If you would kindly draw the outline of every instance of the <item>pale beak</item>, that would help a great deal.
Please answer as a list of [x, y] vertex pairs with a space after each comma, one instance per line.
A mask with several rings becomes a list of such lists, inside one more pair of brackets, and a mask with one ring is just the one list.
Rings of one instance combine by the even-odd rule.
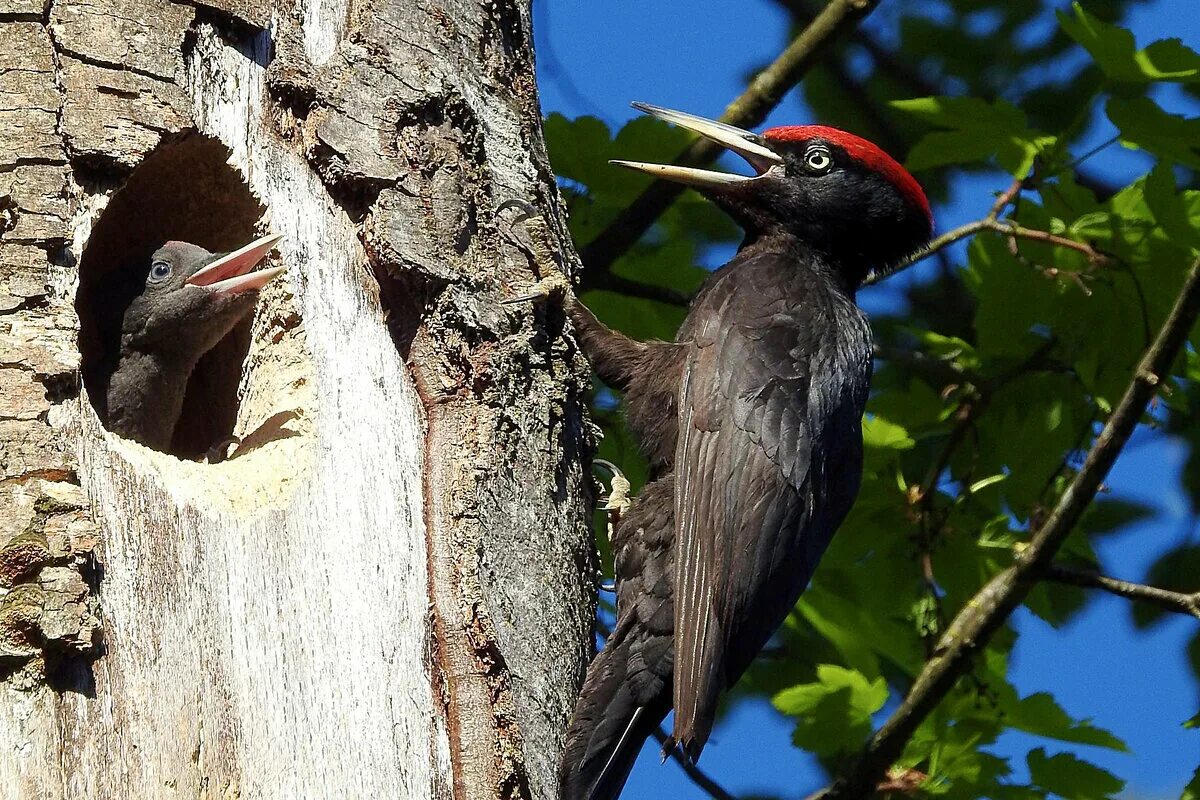
[[760, 137], [753, 133], [721, 122], [647, 104], [634, 102], [633, 107], [678, 126], [694, 131], [742, 156], [756, 170], [757, 176], [745, 176], [689, 167], [618, 160], [613, 160], [609, 163], [643, 172], [664, 179], [695, 186], [717, 188], [753, 180], [774, 167], [783, 163], [783, 158], [764, 145]]
[[282, 267], [251, 272], [254, 268], [274, 247], [282, 239], [282, 235], [271, 235], [259, 239], [235, 251], [224, 255], [203, 267], [188, 278], [185, 283], [223, 294], [233, 294], [260, 289], [273, 279], [287, 271]]

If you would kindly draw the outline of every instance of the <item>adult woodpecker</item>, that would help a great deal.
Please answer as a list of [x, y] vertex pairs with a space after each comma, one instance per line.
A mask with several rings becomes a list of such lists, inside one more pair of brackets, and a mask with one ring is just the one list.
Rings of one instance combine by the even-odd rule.
[[168, 451], [182, 410], [185, 388], [198, 361], [253, 310], [260, 289], [285, 270], [281, 268], [252, 271], [282, 237], [266, 236], [230, 253], [214, 254], [192, 243], [166, 242], [146, 261], [115, 273], [105, 283], [99, 295], [100, 313], [120, 314], [120, 320], [109, 320], [107, 326], [120, 334], [102, 366], [101, 417], [110, 431], [158, 450]]
[[616, 798], [643, 743], [672, 708], [676, 714], [670, 743], [697, 760], [713, 726], [719, 693], [734, 684], [793, 607], [859, 490], [862, 461], [861, 420], [867, 400], [872, 360], [870, 325], [854, 298], [868, 271], [887, 269], [929, 241], [932, 213], [922, 188], [903, 167], [872, 143], [839, 129], [813, 125], [771, 128], [760, 136], [722, 123], [639, 103], [640, 110], [708, 137], [744, 157], [757, 173], [751, 177], [677, 166], [616, 161], [622, 166], [694, 187], [733, 217], [746, 232], [736, 257], [711, 275], [695, 298], [673, 343], [639, 343], [605, 327], [567, 291], [565, 302], [585, 352], [602, 381], [624, 393], [628, 422], [651, 463], [652, 478], [614, 532], [617, 610], [615, 627], [589, 669], [568, 733], [560, 777], [565, 800]]

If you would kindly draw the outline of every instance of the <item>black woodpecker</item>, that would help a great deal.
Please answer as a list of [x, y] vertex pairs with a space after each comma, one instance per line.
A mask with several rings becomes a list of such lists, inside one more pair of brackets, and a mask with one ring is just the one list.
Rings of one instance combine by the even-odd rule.
[[166, 242], [146, 262], [120, 271], [109, 280], [103, 295], [109, 313], [124, 313], [119, 322], [119, 345], [106, 356], [107, 385], [103, 387], [101, 417], [109, 431], [166, 452], [181, 414], [186, 386], [197, 361], [253, 310], [260, 289], [285, 270], [281, 268], [252, 271], [282, 237], [269, 235], [228, 254], [215, 254], [188, 242]]
[[564, 800], [600, 800], [618, 797], [643, 742], [674, 709], [672, 740], [692, 761], [699, 757], [713, 726], [719, 694], [736, 682], [793, 607], [859, 491], [862, 465], [861, 425], [873, 363], [868, 319], [855, 303], [856, 290], [871, 270], [886, 270], [924, 245], [931, 235], [932, 213], [922, 188], [904, 168], [872, 143], [842, 130], [814, 125], [771, 128], [761, 135], [683, 113], [635, 103], [640, 110], [708, 137], [747, 159], [757, 175], [744, 176], [683, 167], [618, 161], [619, 165], [694, 187], [735, 219], [746, 233], [735, 258], [707, 278], [673, 343], [637, 342], [605, 327], [567, 291], [565, 303], [586, 354], [603, 382], [624, 393], [627, 420], [651, 464], [652, 478], [614, 532], [617, 609], [615, 628], [590, 667], [567, 734], [560, 779]]

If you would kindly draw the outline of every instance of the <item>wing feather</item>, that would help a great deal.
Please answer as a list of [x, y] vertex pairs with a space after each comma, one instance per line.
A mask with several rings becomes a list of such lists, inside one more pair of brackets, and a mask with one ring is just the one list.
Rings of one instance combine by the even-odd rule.
[[[813, 441], [843, 400], [810, 402], [814, 363], [836, 337], [815, 331], [813, 303], [803, 303], [807, 290], [793, 279], [794, 265], [767, 264], [742, 264], [736, 283], [727, 279], [716, 283], [692, 310], [690, 343], [682, 375], [675, 468], [676, 562], [674, 736], [695, 757], [710, 733], [719, 693], [747, 667], [748, 657], [729, 664], [727, 652], [755, 653], [777, 627], [806, 583], [828, 536], [844, 514], [814, 514]], [[822, 453], [846, 463], [834, 471], [859, 471], [861, 438], [854, 453]], [[859, 422], [866, 386], [844, 412]], [[823, 528], [810, 531], [817, 515]]]

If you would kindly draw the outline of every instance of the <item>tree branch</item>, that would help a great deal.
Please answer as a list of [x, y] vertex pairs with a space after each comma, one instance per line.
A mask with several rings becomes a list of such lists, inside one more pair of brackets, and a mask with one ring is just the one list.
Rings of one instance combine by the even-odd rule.
[[867, 797], [904, 748], [918, 726], [969, 669], [974, 657], [1021, 603], [1047, 568], [1093, 498], [1168, 372], [1200, 313], [1200, 258], [1193, 263], [1171, 311], [1151, 346], [1145, 353], [1121, 399], [1078, 472], [1028, 546], [1015, 557], [1014, 564], [996, 575], [966, 604], [953, 621], [900, 706], [870, 740], [853, 766], [822, 794], [823, 800], [842, 800]]
[[1200, 592], [1188, 594], [1148, 585], [1134, 583], [1106, 576], [1093, 571], [1082, 570], [1058, 564], [1051, 564], [1042, 575], [1045, 579], [1061, 583], [1087, 588], [1099, 589], [1127, 599], [1147, 602], [1167, 611], [1188, 615], [1200, 619]]
[[[769, 66], [759, 73], [744, 92], [728, 106], [720, 120], [739, 127], [752, 127], [760, 123], [815, 62], [830, 42], [843, 31], [852, 28], [878, 4], [879, 0], [831, 0], [824, 9]], [[645, 190], [581, 251], [581, 259], [586, 268], [583, 275], [584, 288], [592, 288], [588, 283], [598, 274], [604, 272], [641, 237], [684, 189], [680, 184], [656, 181]], [[675, 162], [695, 166], [708, 164], [722, 152], [722, 148], [708, 139], [696, 139]]]

